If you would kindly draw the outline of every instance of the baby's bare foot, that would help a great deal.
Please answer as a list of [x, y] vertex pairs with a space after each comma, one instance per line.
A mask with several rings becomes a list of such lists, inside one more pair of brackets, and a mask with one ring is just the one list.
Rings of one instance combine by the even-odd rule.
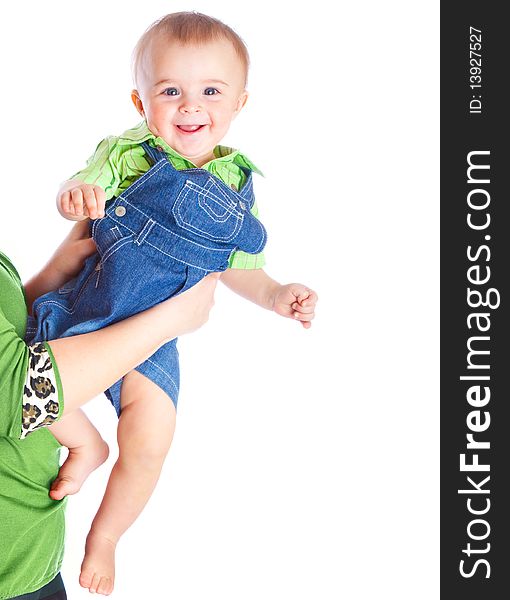
[[82, 587], [88, 588], [91, 593], [97, 593], [105, 595], [109, 595], [113, 591], [115, 571], [115, 550], [116, 544], [111, 540], [101, 535], [91, 531], [87, 537], [84, 559], [82, 563], [79, 582]]
[[52, 483], [49, 494], [52, 499], [56, 500], [60, 500], [66, 496], [77, 493], [88, 476], [93, 471], [106, 461], [108, 457], [109, 451], [108, 445], [100, 437], [94, 446], [89, 445], [69, 450], [69, 455], [60, 469], [57, 477]]

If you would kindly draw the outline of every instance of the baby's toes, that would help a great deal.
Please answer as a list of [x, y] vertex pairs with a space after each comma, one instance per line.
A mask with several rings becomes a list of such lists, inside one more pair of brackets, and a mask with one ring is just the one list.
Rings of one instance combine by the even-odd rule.
[[100, 583], [99, 584], [97, 588], [97, 591], [99, 594], [108, 595], [113, 591], [113, 583], [111, 578], [109, 577], [101, 577]]
[[85, 571], [81, 571], [79, 579], [79, 582], [82, 587], [90, 589], [92, 583], [93, 577], [93, 573]]
[[101, 578], [97, 573], [94, 573], [93, 577], [92, 578], [91, 584], [89, 587], [89, 591], [92, 593], [96, 593], [100, 584]]

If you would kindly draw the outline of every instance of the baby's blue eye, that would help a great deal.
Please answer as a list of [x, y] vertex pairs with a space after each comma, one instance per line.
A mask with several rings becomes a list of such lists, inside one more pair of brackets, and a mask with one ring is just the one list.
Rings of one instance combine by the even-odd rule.
[[178, 92], [177, 88], [173, 87], [169, 87], [171, 88], [166, 88], [163, 93], [164, 94], [170, 96], [174, 96], [178, 95], [179, 92]]
[[219, 92], [216, 88], [210, 87], [209, 87], [204, 90], [204, 95], [215, 95], [219, 93]]

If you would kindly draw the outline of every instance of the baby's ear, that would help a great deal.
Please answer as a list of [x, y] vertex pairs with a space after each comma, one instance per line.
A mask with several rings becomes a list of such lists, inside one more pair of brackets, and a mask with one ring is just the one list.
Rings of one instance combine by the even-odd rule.
[[145, 118], [145, 115], [142, 101], [140, 97], [139, 93], [135, 88], [131, 93], [131, 98], [134, 105], [136, 109], [141, 116]]
[[238, 99], [236, 106], [234, 110], [234, 118], [236, 117], [245, 105], [247, 101], [249, 95], [247, 90], [243, 90]]

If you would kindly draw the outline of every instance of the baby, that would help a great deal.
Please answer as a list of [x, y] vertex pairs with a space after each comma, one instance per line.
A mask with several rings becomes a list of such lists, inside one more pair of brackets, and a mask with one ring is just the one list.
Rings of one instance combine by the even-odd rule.
[[[35, 301], [32, 339], [41, 340], [86, 332], [127, 317], [191, 287], [210, 272], [221, 272], [221, 280], [236, 293], [282, 316], [298, 320], [306, 328], [310, 328], [318, 295], [303, 284], [278, 284], [263, 271], [266, 231], [260, 222], [253, 194], [252, 171], [259, 172], [248, 158], [236, 150], [218, 145], [247, 101], [246, 83], [249, 59], [245, 44], [233, 30], [214, 18], [195, 13], [171, 13], [155, 23], [143, 34], [134, 51], [134, 89], [131, 98], [143, 122], [119, 136], [103, 139], [85, 168], [62, 185], [56, 201], [61, 214], [70, 220], [92, 219], [91, 232], [99, 252], [87, 260], [83, 272], [65, 287]], [[120, 537], [137, 518], [154, 489], [173, 436], [179, 385], [178, 355], [174, 339], [106, 392], [119, 414], [118, 436], [119, 454], [100, 507], [87, 538], [79, 583], [93, 592], [108, 594], [113, 590], [115, 547]], [[82, 412], [73, 413], [52, 426], [51, 431], [71, 451], [49, 493], [55, 500], [77, 491], [88, 474], [106, 458], [104, 442]]]

